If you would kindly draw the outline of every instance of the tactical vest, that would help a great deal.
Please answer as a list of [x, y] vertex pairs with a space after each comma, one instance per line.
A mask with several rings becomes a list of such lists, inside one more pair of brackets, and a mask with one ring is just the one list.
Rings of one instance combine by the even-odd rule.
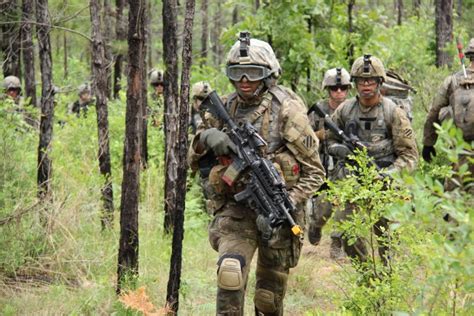
[[382, 97], [381, 102], [365, 113], [362, 111], [357, 98], [350, 99], [349, 104], [343, 106], [341, 113], [341, 119], [345, 124], [344, 129], [347, 134], [352, 134], [358, 137], [363, 143], [367, 145], [368, 154], [373, 158], [379, 167], [387, 167], [393, 164], [396, 158], [393, 141], [391, 124], [393, 117], [393, 112], [397, 105], [387, 98]]
[[454, 121], [455, 125], [462, 130], [465, 141], [474, 141], [474, 73], [468, 71], [468, 76], [466, 79], [461, 71], [460, 73], [453, 74], [452, 84], [453, 92], [450, 96], [450, 103], [453, 109]]

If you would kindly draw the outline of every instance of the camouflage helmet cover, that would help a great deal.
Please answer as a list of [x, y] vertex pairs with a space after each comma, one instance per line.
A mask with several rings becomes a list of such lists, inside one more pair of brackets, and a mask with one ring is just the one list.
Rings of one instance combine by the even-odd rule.
[[163, 72], [160, 70], [152, 70], [150, 73], [150, 84], [156, 84], [163, 83]]
[[338, 86], [351, 85], [350, 79], [350, 75], [346, 69], [342, 68], [334, 68], [330, 69], [325, 72], [322, 84], [322, 88], [324, 89], [328, 87], [334, 86]]
[[87, 83], [83, 83], [85, 84], [81, 84], [78, 88], [78, 94], [79, 96], [85, 93], [89, 93], [90, 95], [91, 91], [91, 88], [89, 84]]
[[212, 90], [212, 89], [210, 85], [207, 81], [202, 81], [195, 83], [192, 87], [192, 97], [195, 98], [205, 98]]
[[365, 55], [356, 59], [352, 66], [350, 74], [352, 80], [359, 77], [366, 78], [381, 78], [383, 82], [387, 80], [386, 73], [384, 66], [380, 59], [374, 56], [369, 55]]
[[241, 57], [240, 50], [241, 44], [240, 39], [235, 43], [230, 50], [227, 57], [227, 65], [233, 65], [237, 64], [246, 65], [260, 65], [265, 66], [270, 69], [270, 73], [273, 77], [278, 78], [281, 73], [281, 68], [279, 63], [271, 46], [267, 42], [260, 40], [251, 38], [248, 46], [247, 57]]
[[466, 49], [464, 53], [465, 53], [466, 57], [470, 58], [474, 58], [474, 38], [471, 38], [469, 42], [468, 47]]
[[4, 78], [3, 85], [3, 86], [5, 90], [14, 89], [20, 89], [21, 91], [21, 83], [18, 77], [11, 75], [13, 76], [8, 76]]

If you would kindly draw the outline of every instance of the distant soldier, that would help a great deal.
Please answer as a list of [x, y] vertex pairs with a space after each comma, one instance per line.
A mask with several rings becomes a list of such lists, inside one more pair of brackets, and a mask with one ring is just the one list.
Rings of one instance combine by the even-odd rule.
[[[357, 91], [357, 97], [348, 99], [336, 109], [332, 116], [334, 123], [342, 130], [356, 138], [367, 146], [368, 153], [373, 159], [376, 165], [388, 174], [402, 170], [412, 170], [416, 167], [418, 156], [414, 133], [410, 122], [405, 112], [390, 99], [382, 96], [380, 92], [381, 86], [387, 79], [384, 66], [380, 60], [374, 56], [365, 55], [356, 59], [351, 69], [351, 79], [355, 84]], [[361, 262], [365, 262], [367, 258], [367, 250], [364, 240], [359, 238], [351, 242], [344, 233], [342, 237], [345, 252], [352, 258], [356, 258]], [[334, 133], [328, 132], [328, 139], [329, 146], [328, 151], [336, 156], [340, 157], [349, 154], [350, 150], [342, 144]], [[336, 221], [349, 221], [353, 213], [357, 211], [353, 205], [346, 205], [345, 209], [335, 213]], [[386, 236], [388, 228], [388, 219], [380, 218], [373, 228], [375, 234], [381, 238]], [[383, 243], [379, 245], [379, 254], [382, 260], [386, 263], [388, 259], [387, 247]]]
[[[341, 103], [345, 101], [348, 95], [348, 92], [351, 87], [350, 76], [346, 69], [342, 68], [333, 68], [326, 71], [323, 79], [322, 88], [328, 92], [328, 98], [316, 103], [322, 110], [329, 115], [333, 113]], [[322, 229], [332, 215], [332, 206], [330, 202], [324, 200], [326, 195], [323, 193], [312, 199], [312, 210], [310, 213], [308, 237], [311, 244], [316, 245], [320, 243]], [[320, 141], [320, 158], [326, 171], [326, 177], [332, 180], [336, 180], [331, 175], [334, 168], [334, 159], [328, 152], [326, 137], [326, 130], [324, 124], [324, 119], [319, 117], [314, 111], [313, 107], [308, 111], [311, 124], [317, 135]], [[341, 234], [337, 232], [332, 232], [331, 237], [330, 256], [334, 259], [338, 259], [343, 257]]]
[[[465, 56], [471, 61], [469, 67], [447, 77], [438, 90], [428, 114], [424, 127], [423, 147], [422, 156], [425, 161], [430, 162], [436, 154], [434, 146], [437, 140], [437, 135], [434, 123], [440, 123], [442, 116], [452, 117], [455, 125], [462, 130], [464, 140], [471, 143], [474, 139], [474, 38], [472, 38], [465, 52]], [[474, 192], [474, 187], [472, 184], [472, 180], [465, 179], [462, 181], [447, 181], [444, 187], [448, 190], [453, 190], [457, 182], [468, 188], [469, 192]], [[462, 155], [458, 165], [454, 166], [456, 170], [462, 163], [468, 163], [471, 179], [474, 174], [474, 164], [469, 162], [469, 155]]]
[[153, 89], [151, 96], [153, 101], [148, 110], [148, 115], [150, 115], [152, 119], [152, 125], [155, 127], [160, 127], [163, 118], [164, 108], [164, 104], [163, 93], [164, 85], [163, 72], [160, 70], [152, 69], [149, 74], [150, 84]]
[[89, 108], [89, 106], [93, 106], [94, 101], [92, 97], [91, 90], [91, 88], [89, 84], [85, 83], [85, 84], [80, 85], [78, 89], [78, 95], [79, 99], [75, 101], [72, 105], [69, 110], [70, 113], [74, 113], [77, 117], [81, 117], [81, 114], [84, 118], [87, 117], [87, 113]]
[[8, 76], [4, 78], [3, 83], [4, 93], [5, 97], [13, 100], [15, 104], [21, 106], [23, 102], [23, 98], [21, 96], [21, 83], [18, 77], [14, 76]]
[[383, 96], [388, 98], [392, 100], [395, 104], [399, 106], [406, 112], [409, 119], [411, 122], [413, 119], [413, 115], [412, 111], [413, 105], [413, 100], [410, 94], [410, 92], [416, 93], [416, 90], [411, 87], [405, 79], [404, 79], [398, 74], [391, 70], [386, 71], [387, 79], [382, 85], [380, 91]]
[[193, 134], [196, 134], [197, 129], [199, 125], [203, 122], [204, 112], [200, 107], [202, 102], [212, 90], [210, 84], [205, 81], [201, 81], [196, 83], [192, 86], [192, 105], [190, 111], [191, 111], [190, 118], [190, 124]]

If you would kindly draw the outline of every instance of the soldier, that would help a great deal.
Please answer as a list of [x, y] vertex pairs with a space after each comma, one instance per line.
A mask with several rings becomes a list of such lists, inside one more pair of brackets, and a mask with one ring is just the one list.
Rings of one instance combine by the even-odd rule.
[[[335, 111], [340, 104], [346, 100], [349, 90], [351, 87], [350, 76], [346, 69], [342, 68], [333, 68], [326, 71], [323, 79], [322, 88], [328, 92], [328, 98], [316, 104], [326, 113], [330, 115]], [[324, 200], [326, 195], [321, 193], [312, 199], [312, 211], [309, 218], [310, 223], [308, 233], [308, 237], [311, 244], [316, 245], [320, 242], [322, 229], [332, 215], [332, 207], [330, 202]], [[326, 176], [333, 180], [330, 176], [334, 168], [334, 164], [333, 157], [328, 154], [327, 150], [326, 133], [324, 125], [324, 119], [320, 118], [311, 108], [309, 114], [310, 121], [320, 141], [320, 158], [326, 171]], [[339, 232], [331, 232], [330, 258], [339, 259], [343, 257], [342, 244]]]
[[[474, 139], [474, 38], [472, 38], [465, 52], [466, 57], [470, 59], [470, 64], [468, 68], [447, 77], [441, 85], [429, 111], [424, 127], [423, 147], [422, 154], [424, 160], [430, 162], [436, 154], [434, 146], [437, 140], [437, 135], [434, 123], [440, 123], [442, 117], [453, 118], [455, 125], [462, 130], [464, 140], [471, 143]], [[471, 174], [471, 179], [474, 172], [474, 164], [470, 163], [467, 155], [462, 155], [459, 162], [455, 167], [455, 171], [461, 164], [468, 163], [468, 167]], [[445, 189], [450, 190], [454, 189], [457, 181], [445, 181]], [[474, 186], [470, 187], [469, 192], [474, 192]], [[463, 180], [459, 182], [466, 187], [469, 183], [462, 184]]]
[[69, 110], [70, 113], [75, 113], [77, 117], [80, 117], [82, 112], [83, 118], [87, 117], [88, 108], [93, 105], [94, 101], [92, 98], [91, 89], [89, 84], [85, 83], [85, 84], [80, 85], [78, 89], [78, 93], [79, 99], [75, 101], [72, 105]]
[[164, 108], [163, 91], [164, 85], [163, 72], [160, 70], [156, 70], [154, 69], [149, 72], [150, 82], [151, 87], [152, 85], [153, 91], [151, 96], [153, 101], [152, 104], [153, 104], [149, 109], [148, 114], [151, 115], [152, 121], [152, 125], [155, 127], [159, 127], [162, 121]]
[[[291, 198], [296, 209], [291, 215], [300, 226], [305, 220], [304, 207], [307, 200], [323, 184], [324, 171], [317, 154], [319, 142], [309, 124], [305, 106], [301, 99], [289, 89], [275, 84], [281, 72], [279, 63], [270, 45], [263, 41], [249, 38], [248, 33], [243, 32], [239, 41], [234, 44], [227, 57], [226, 74], [236, 91], [223, 100], [230, 115], [238, 123], [249, 122], [254, 126], [267, 143], [261, 155], [274, 162], [276, 168], [281, 171]], [[211, 246], [219, 253], [217, 272], [217, 315], [243, 315], [245, 291], [252, 259], [258, 247], [254, 304], [257, 315], [283, 315], [283, 300], [286, 291], [289, 269], [297, 265], [303, 240], [291, 233], [289, 224], [285, 223], [273, 232], [270, 240], [264, 240], [256, 222], [257, 214], [244, 203], [235, 201], [234, 194], [245, 186], [245, 174], [231, 188], [224, 183], [220, 176], [225, 169], [224, 165], [217, 164], [211, 171], [209, 180], [216, 194], [213, 198], [213, 210], [214, 217], [209, 227], [209, 238]], [[199, 159], [211, 151], [216, 156], [226, 155], [235, 147], [226, 133], [222, 131], [222, 123], [217, 126], [199, 131], [190, 146], [189, 161], [192, 169], [196, 170]]]
[[3, 82], [4, 94], [5, 92], [5, 97], [12, 99], [16, 105], [21, 105], [22, 101], [21, 92], [21, 83], [18, 77], [14, 76], [8, 76], [4, 78]]
[[212, 90], [210, 84], [205, 81], [201, 81], [196, 83], [192, 87], [192, 105], [190, 110], [191, 112], [190, 119], [190, 123], [192, 130], [192, 134], [196, 134], [198, 126], [202, 123], [202, 116], [204, 115], [204, 111], [199, 108], [202, 102], [206, 97]]
[[[386, 78], [384, 66], [378, 58], [370, 55], [365, 55], [356, 59], [351, 69], [351, 79], [355, 84], [357, 91], [357, 97], [347, 100], [336, 109], [332, 116], [334, 123], [347, 133], [349, 128], [351, 134], [367, 145], [368, 154], [373, 158], [378, 167], [383, 168], [383, 173], [388, 174], [402, 170], [413, 170], [416, 166], [418, 158], [414, 132], [405, 112], [393, 102], [380, 94], [380, 89]], [[363, 240], [359, 238], [351, 246], [343, 233], [342, 239], [345, 252], [352, 258], [356, 258], [361, 262], [365, 262], [367, 258], [367, 251]], [[339, 156], [342, 150], [334, 133], [328, 132], [329, 152]], [[347, 205], [344, 210], [336, 212], [335, 216], [337, 221], [348, 220], [354, 211], [353, 205]], [[388, 228], [388, 220], [382, 217], [374, 227], [374, 232], [381, 237]], [[388, 258], [386, 246], [379, 246], [379, 255], [386, 264]], [[347, 148], [344, 152], [350, 152]]]

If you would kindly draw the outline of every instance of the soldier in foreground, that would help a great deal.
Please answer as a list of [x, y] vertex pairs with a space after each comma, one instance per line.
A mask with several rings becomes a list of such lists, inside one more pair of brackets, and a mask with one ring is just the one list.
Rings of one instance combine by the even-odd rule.
[[[350, 76], [346, 69], [342, 68], [333, 68], [326, 71], [323, 79], [322, 88], [328, 92], [328, 98], [317, 103], [317, 104], [327, 115], [332, 115], [339, 105], [346, 100], [349, 90], [351, 87]], [[333, 208], [330, 202], [324, 200], [327, 195], [322, 192], [312, 199], [312, 211], [309, 218], [310, 224], [309, 223], [308, 237], [311, 244], [316, 245], [320, 243], [321, 237], [322, 229], [332, 215]], [[324, 119], [318, 116], [312, 107], [309, 111], [309, 117], [313, 128], [320, 142], [320, 158], [326, 171], [326, 176], [331, 180], [337, 180], [333, 177], [334, 165], [334, 158], [328, 152], [326, 137], [326, 129], [324, 125]], [[331, 232], [330, 258], [335, 259], [339, 259], [343, 257], [341, 234], [337, 232]]]
[[[410, 122], [404, 110], [390, 100], [380, 94], [380, 89], [386, 78], [384, 66], [378, 58], [370, 55], [365, 55], [356, 59], [351, 69], [351, 79], [354, 83], [357, 90], [357, 96], [346, 101], [337, 108], [332, 117], [335, 124], [342, 130], [356, 138], [367, 146], [368, 153], [383, 173], [388, 174], [402, 170], [412, 170], [416, 167], [418, 156], [414, 133]], [[351, 257], [361, 262], [367, 261], [367, 249], [363, 240], [359, 238], [352, 245], [343, 234], [342, 238], [345, 252]], [[339, 140], [334, 133], [329, 132], [329, 152], [341, 157], [349, 153], [350, 149], [341, 150], [344, 145], [339, 143]], [[347, 205], [344, 210], [336, 212], [335, 216], [337, 221], [350, 220], [351, 214], [356, 211], [354, 205]], [[388, 219], [381, 218], [374, 227], [374, 231], [379, 237], [384, 235], [388, 228]], [[386, 264], [388, 258], [387, 247], [379, 244], [379, 255]]]
[[[422, 156], [425, 161], [430, 162], [436, 154], [434, 146], [437, 140], [437, 135], [434, 123], [441, 123], [443, 116], [453, 119], [455, 125], [462, 130], [464, 140], [471, 143], [474, 139], [474, 38], [472, 38], [465, 52], [465, 56], [471, 61], [469, 67], [447, 77], [439, 88], [428, 114], [424, 127]], [[474, 185], [472, 185], [472, 180], [467, 179], [463, 179], [463, 181], [445, 181], [445, 189], [451, 190], [460, 185], [468, 190], [468, 192], [474, 193]], [[461, 164], [468, 163], [471, 179], [474, 173], [474, 164], [469, 162], [469, 155], [462, 155], [458, 164], [454, 167], [456, 171]]]
[[[305, 216], [304, 207], [307, 200], [319, 187], [323, 182], [324, 172], [317, 153], [319, 142], [309, 124], [305, 106], [301, 99], [290, 90], [276, 84], [281, 71], [279, 63], [270, 45], [266, 42], [249, 38], [249, 33], [243, 32], [228, 54], [226, 72], [227, 76], [235, 88], [235, 92], [223, 99], [228, 114], [238, 124], [249, 122], [267, 143], [259, 154], [273, 162], [284, 178], [291, 202], [295, 207], [291, 214], [297, 224], [303, 225]], [[254, 304], [257, 315], [283, 315], [283, 300], [286, 292], [289, 270], [297, 265], [301, 251], [302, 241], [300, 237], [293, 234], [287, 221], [271, 231], [271, 237], [263, 233], [265, 225], [261, 221], [257, 222], [257, 212], [242, 201], [237, 202], [234, 195], [245, 189], [248, 174], [245, 173], [235, 180], [231, 187], [224, 182], [222, 176], [228, 169], [227, 164], [217, 164], [211, 169], [209, 180], [215, 193], [212, 210], [214, 217], [209, 227], [209, 240], [211, 245], [219, 254], [217, 265], [217, 292], [216, 315], [243, 315], [245, 291], [252, 259], [258, 248]], [[198, 132], [190, 147], [189, 164], [196, 171], [199, 159], [211, 151], [217, 157], [228, 155], [237, 150], [236, 146], [225, 132], [222, 123]]]
[[163, 76], [163, 72], [159, 70], [152, 70], [149, 74], [150, 84], [153, 89], [151, 96], [152, 100], [151, 106], [149, 106], [148, 115], [150, 115], [152, 120], [152, 125], [155, 127], [160, 127], [163, 120], [164, 106], [163, 92], [164, 86]]
[[74, 113], [77, 117], [83, 116], [84, 118], [87, 117], [87, 113], [89, 109], [89, 106], [93, 106], [94, 105], [94, 101], [92, 97], [91, 89], [89, 84], [86, 83], [79, 86], [78, 93], [79, 99], [74, 102], [69, 110], [70, 113]]

